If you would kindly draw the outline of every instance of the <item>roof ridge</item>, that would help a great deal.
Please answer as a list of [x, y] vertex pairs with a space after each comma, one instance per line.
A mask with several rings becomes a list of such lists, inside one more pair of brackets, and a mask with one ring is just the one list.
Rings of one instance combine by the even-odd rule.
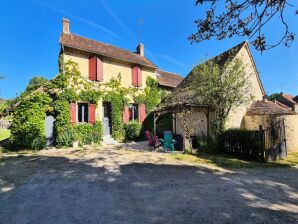
[[110, 46], [117, 48], [121, 50], [127, 51], [127, 52], [135, 54], [140, 57], [143, 57], [141, 56], [135, 52], [132, 51], [124, 48], [120, 47], [119, 46], [104, 42], [100, 41], [90, 38], [77, 34], [71, 33], [69, 34], [65, 34], [68, 35], [72, 35], [87, 39], [89, 39], [91, 41], [99, 43]]
[[[146, 63], [151, 63], [153, 66], [157, 68], [157, 66], [150, 60], [146, 57], [145, 56], [141, 56], [137, 53], [127, 49], [123, 48], [120, 47], [109, 43], [107, 43], [93, 39], [73, 33], [68, 34], [66, 33], [62, 33], [60, 37], [60, 43], [62, 42], [62, 38], [63, 36], [67, 37], [67, 36], [71, 37], [84, 39], [85, 41], [89, 41], [94, 44], [98, 44], [104, 46], [108, 48], [113, 48], [116, 50], [122, 51], [124, 53], [130, 54], [135, 56], [146, 61], [148, 62]], [[74, 47], [76, 46], [71, 46]]]
[[157, 71], [166, 72], [167, 73], [171, 73], [171, 74], [179, 76], [183, 78], [180, 74], [173, 72], [168, 71], [161, 69], [157, 69]]

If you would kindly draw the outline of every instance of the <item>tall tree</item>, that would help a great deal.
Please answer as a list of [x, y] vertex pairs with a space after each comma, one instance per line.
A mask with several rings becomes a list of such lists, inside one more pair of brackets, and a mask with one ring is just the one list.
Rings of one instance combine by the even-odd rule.
[[[251, 39], [253, 44], [257, 50], [262, 51], [270, 49], [283, 43], [287, 47], [289, 48], [295, 37], [294, 33], [290, 31], [288, 24], [285, 18], [285, 12], [291, 7], [290, 0], [228, 0], [224, 1], [214, 0], [196, 0], [196, 5], [206, 4], [210, 4], [210, 8], [206, 12], [206, 17], [197, 19], [195, 22], [197, 26], [197, 31], [189, 36], [191, 43], [196, 42], [200, 42], [214, 38], [220, 40], [237, 36], [245, 37]], [[278, 41], [269, 44], [267, 40], [269, 35], [265, 33], [264, 28], [268, 22], [273, 20], [274, 17], [278, 20], [276, 25], [282, 26], [284, 31], [280, 33]], [[298, 14], [295, 10], [293, 8], [293, 14]]]
[[240, 60], [237, 59], [233, 60], [229, 60], [222, 66], [219, 65], [212, 60], [210, 60], [196, 67], [192, 72], [190, 79], [190, 88], [193, 92], [195, 101], [200, 104], [210, 105], [215, 111], [211, 124], [213, 133], [216, 137], [223, 132], [225, 128], [225, 123], [232, 108], [234, 108], [246, 103], [254, 97], [249, 94], [250, 83], [249, 79], [244, 70], [243, 64]]
[[22, 94], [23, 96], [28, 94], [32, 92], [42, 86], [48, 82], [48, 80], [42, 76], [36, 76], [32, 78], [31, 78], [23, 94]]

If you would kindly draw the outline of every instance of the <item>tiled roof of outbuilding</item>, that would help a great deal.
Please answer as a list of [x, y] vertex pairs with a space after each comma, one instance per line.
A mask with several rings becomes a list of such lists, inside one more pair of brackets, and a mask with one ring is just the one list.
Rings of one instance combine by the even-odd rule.
[[282, 106], [271, 101], [261, 100], [259, 101], [253, 102], [251, 106], [247, 110], [246, 115], [283, 115], [294, 114], [296, 113], [292, 111], [291, 108], [286, 108]]
[[159, 83], [161, 86], [176, 87], [180, 84], [183, 79], [183, 77], [177, 74], [165, 71], [159, 70], [157, 70], [157, 79]]

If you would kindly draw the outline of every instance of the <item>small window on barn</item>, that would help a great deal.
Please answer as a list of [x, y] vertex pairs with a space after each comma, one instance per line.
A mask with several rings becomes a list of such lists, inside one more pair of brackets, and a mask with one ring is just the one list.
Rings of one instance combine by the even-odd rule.
[[130, 104], [129, 107], [129, 121], [138, 121], [139, 119], [139, 115], [138, 104]]
[[88, 123], [89, 112], [88, 108], [88, 104], [86, 103], [78, 103], [78, 122], [81, 123]]

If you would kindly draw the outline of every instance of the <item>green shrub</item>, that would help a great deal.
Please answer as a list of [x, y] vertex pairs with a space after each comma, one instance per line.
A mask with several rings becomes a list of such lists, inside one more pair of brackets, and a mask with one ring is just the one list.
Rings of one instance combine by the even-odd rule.
[[93, 142], [98, 143], [100, 143], [102, 141], [103, 133], [103, 128], [102, 123], [101, 121], [97, 121], [93, 126]]
[[89, 144], [93, 143], [92, 142], [96, 143], [100, 143], [102, 139], [103, 133], [102, 123], [100, 122], [96, 122], [94, 125], [86, 123], [87, 124], [79, 124], [74, 127], [75, 131], [75, 140], [79, 142], [80, 145]]
[[37, 93], [30, 95], [26, 97], [22, 98], [19, 104], [13, 113], [13, 122], [11, 130], [11, 136], [10, 140], [13, 146], [18, 148], [33, 149], [35, 150], [44, 148], [46, 146], [45, 129], [45, 117], [47, 111], [51, 110], [49, 106], [52, 100], [47, 94], [37, 92]]
[[56, 145], [58, 148], [63, 147], [71, 147], [73, 142], [75, 139], [75, 133], [74, 129], [72, 125], [68, 125], [63, 128], [64, 129], [60, 128], [60, 132], [56, 135]]
[[75, 140], [79, 142], [82, 145], [87, 144], [91, 144], [91, 143], [93, 140], [92, 134], [93, 130], [93, 126], [91, 124], [85, 123], [87, 124], [77, 124], [75, 127]]
[[132, 121], [124, 125], [125, 135], [126, 140], [130, 141], [133, 140], [137, 140], [139, 138], [141, 129], [141, 124], [139, 122], [135, 121]]

